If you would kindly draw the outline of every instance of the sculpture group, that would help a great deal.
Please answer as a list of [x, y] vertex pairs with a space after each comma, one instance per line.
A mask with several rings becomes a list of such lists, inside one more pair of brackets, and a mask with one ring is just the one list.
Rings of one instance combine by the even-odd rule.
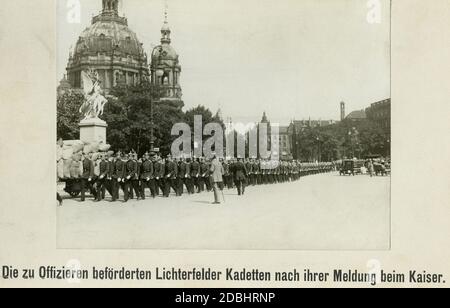
[[87, 72], [83, 71], [81, 74], [83, 83], [83, 88], [85, 97], [85, 101], [80, 108], [79, 112], [83, 114], [85, 119], [93, 119], [97, 118], [104, 113], [104, 107], [108, 101], [102, 94], [101, 83], [99, 77], [98, 72], [94, 70], [91, 70]]

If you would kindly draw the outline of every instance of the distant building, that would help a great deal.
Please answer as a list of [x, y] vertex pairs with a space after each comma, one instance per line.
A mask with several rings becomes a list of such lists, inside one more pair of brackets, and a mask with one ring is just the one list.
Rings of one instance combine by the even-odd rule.
[[59, 86], [57, 88], [57, 93], [58, 95], [62, 95], [68, 91], [72, 88], [70, 83], [67, 79], [65, 74], [63, 78], [60, 82]]
[[366, 120], [367, 118], [365, 110], [358, 110], [352, 112], [348, 115], [345, 117], [345, 121], [354, 122], [362, 122]]
[[[290, 125], [290, 131], [294, 131], [299, 132], [305, 129], [310, 128], [324, 127], [332, 125], [338, 123], [334, 120], [314, 120], [308, 119], [310, 120], [294, 120]], [[295, 126], [295, 130], [293, 129]]]
[[368, 120], [375, 122], [381, 127], [384, 129], [390, 129], [391, 125], [391, 99], [387, 99], [372, 104], [369, 108], [367, 108], [365, 112]]
[[256, 146], [257, 150], [257, 157], [261, 159], [262, 154], [260, 153], [263, 151], [260, 147], [260, 133], [261, 127], [266, 126], [267, 132], [267, 150], [270, 151], [271, 149], [271, 124], [267, 116], [266, 112], [264, 112], [262, 118], [260, 122], [256, 124], [257, 130], [257, 142]]
[[[282, 160], [288, 160], [293, 158], [292, 154], [291, 137], [289, 133], [289, 126], [279, 126], [279, 137], [278, 141], [279, 149], [279, 153], [277, 153]], [[266, 125], [267, 129], [267, 150], [272, 152], [272, 146], [271, 133], [272, 135], [271, 123], [265, 111], [260, 122], [256, 124], [257, 130], [257, 148], [258, 158], [261, 158], [262, 149], [260, 149], [260, 132], [262, 125]]]
[[289, 160], [293, 158], [292, 152], [291, 137], [289, 133], [289, 127], [287, 126], [280, 126], [279, 129], [279, 142], [280, 158], [283, 160]]

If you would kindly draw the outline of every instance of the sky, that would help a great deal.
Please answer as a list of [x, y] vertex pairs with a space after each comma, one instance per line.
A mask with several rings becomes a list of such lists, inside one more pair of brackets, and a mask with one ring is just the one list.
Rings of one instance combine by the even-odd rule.
[[[347, 114], [355, 110], [364, 109], [373, 103], [390, 97], [390, 0], [166, 0], [168, 4], [168, 18], [172, 33], [172, 45], [180, 56], [182, 90], [186, 110], [201, 104], [216, 112], [220, 107], [225, 120], [230, 116], [234, 122], [249, 123], [259, 121], [264, 111], [272, 122], [287, 126], [293, 119], [300, 120], [305, 119], [340, 120], [340, 102], [345, 101]], [[64, 76], [70, 48], [74, 46], [79, 35], [90, 24], [92, 16], [100, 12], [103, 0], [58, 0], [57, 67], [57, 80]], [[154, 46], [158, 45], [161, 37], [160, 31], [164, 18], [165, 0], [121, 0], [119, 14], [128, 18], [129, 27], [135, 32], [149, 55]], [[380, 2], [380, 23], [369, 23], [367, 16], [372, 9], [367, 4]], [[79, 1], [81, 11], [80, 22], [68, 22], [68, 15], [73, 1]]]

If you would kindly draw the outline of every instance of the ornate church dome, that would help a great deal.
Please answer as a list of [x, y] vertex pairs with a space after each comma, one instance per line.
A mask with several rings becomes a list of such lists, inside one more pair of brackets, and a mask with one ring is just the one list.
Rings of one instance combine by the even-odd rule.
[[142, 45], [139, 41], [136, 34], [129, 28], [125, 20], [119, 17], [113, 18], [104, 18], [104, 16], [98, 16], [93, 20], [96, 21], [81, 34], [74, 50], [74, 57], [78, 57], [87, 54], [95, 55], [98, 53], [109, 53], [114, 50], [121, 53], [135, 57], [144, 57], [144, 51]]
[[74, 49], [70, 55], [67, 70], [68, 79], [71, 85], [76, 88], [81, 88], [81, 73], [83, 70], [94, 69], [98, 71], [100, 79], [102, 83], [102, 88], [107, 91], [120, 83], [130, 85], [134, 85], [148, 79], [149, 73], [147, 58], [143, 46], [138, 39], [136, 34], [128, 27], [128, 22], [126, 18], [119, 16], [118, 7], [118, 0], [103, 0], [103, 8], [101, 14], [92, 18], [92, 25], [87, 28], [82, 32], [77, 41]]

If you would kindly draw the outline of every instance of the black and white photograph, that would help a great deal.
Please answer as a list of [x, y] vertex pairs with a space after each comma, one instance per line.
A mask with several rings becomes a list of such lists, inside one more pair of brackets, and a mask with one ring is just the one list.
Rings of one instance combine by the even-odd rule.
[[13, 0], [0, 4], [0, 237], [0, 288], [157, 288], [149, 300], [151, 304], [172, 305], [280, 304], [298, 300], [295, 288], [445, 288], [449, 286], [450, 220], [448, 167], [450, 154], [449, 132], [450, 2], [446, 0]]
[[57, 189], [57, 244], [59, 248], [92, 249], [309, 250], [386, 250], [390, 248], [391, 180], [391, 5], [389, 0], [290, 1], [156, 0], [83, 0], [75, 1], [59, 0], [57, 4], [57, 139], [56, 143]]

